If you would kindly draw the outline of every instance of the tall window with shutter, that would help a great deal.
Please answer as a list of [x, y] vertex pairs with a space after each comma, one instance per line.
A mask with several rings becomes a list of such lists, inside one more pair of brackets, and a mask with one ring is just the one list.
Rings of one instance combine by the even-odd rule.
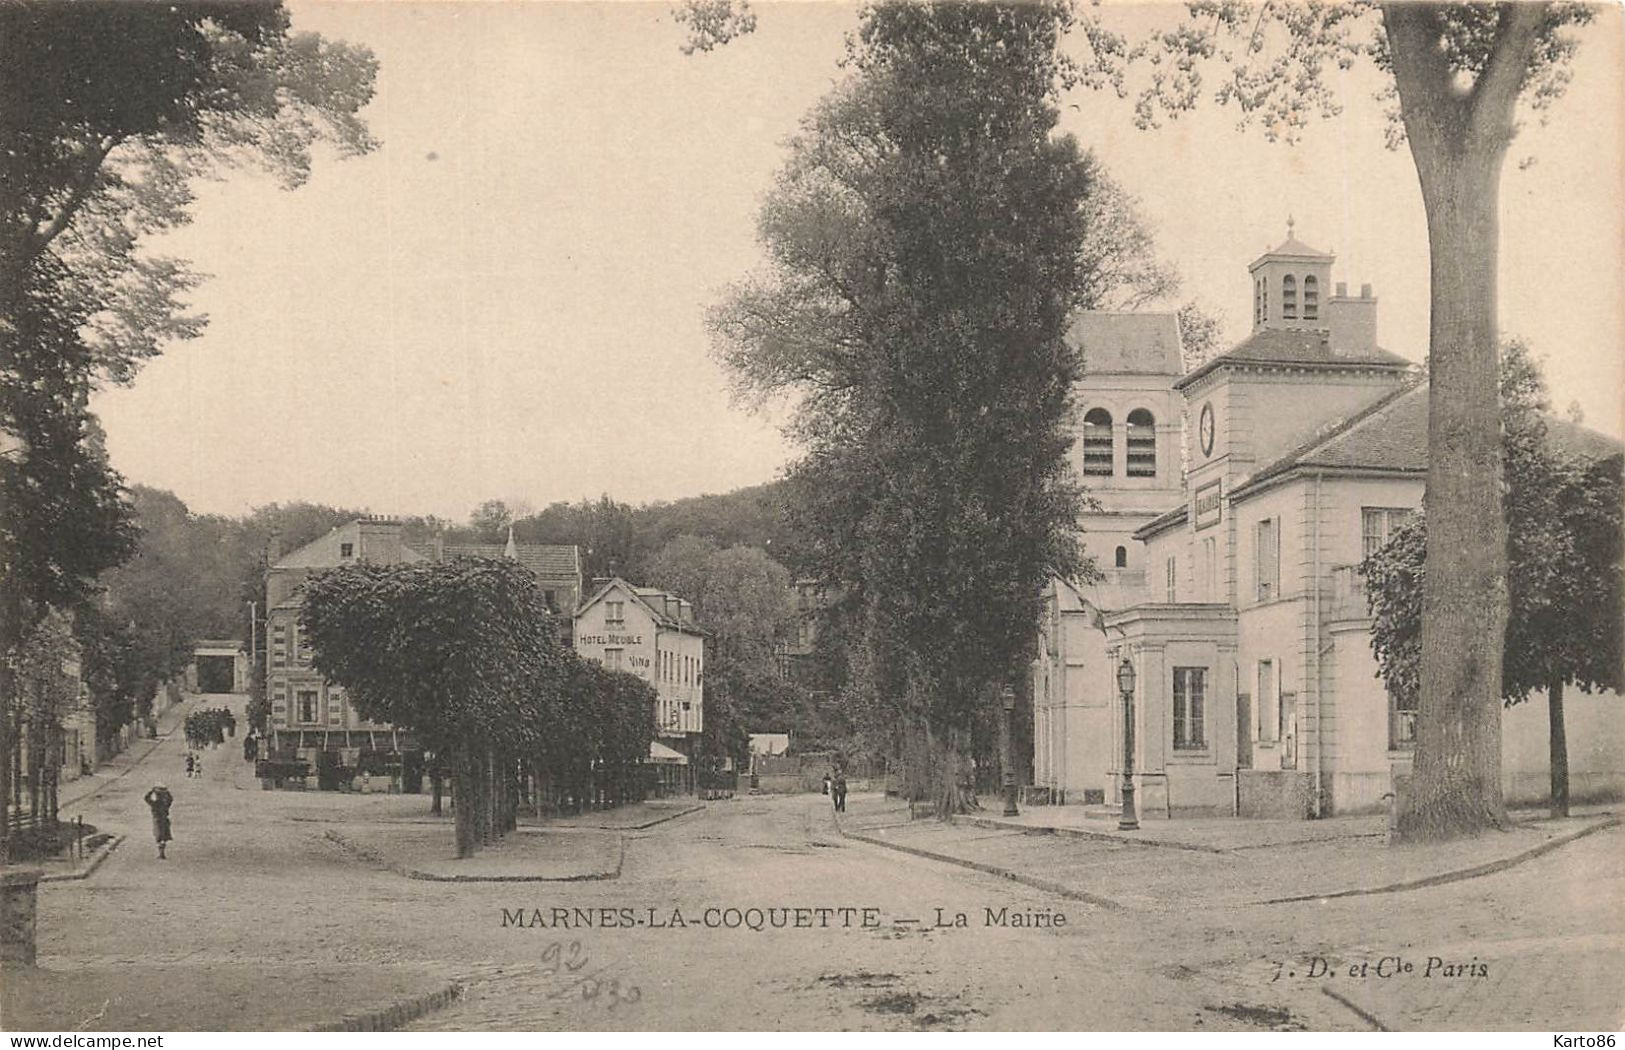
[[1267, 601], [1279, 597], [1279, 519], [1265, 519], [1257, 522], [1255, 538], [1255, 570], [1258, 601]]

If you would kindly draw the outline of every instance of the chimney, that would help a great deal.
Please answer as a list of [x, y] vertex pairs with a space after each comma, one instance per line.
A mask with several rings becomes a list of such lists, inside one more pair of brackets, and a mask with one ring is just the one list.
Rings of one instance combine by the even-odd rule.
[[431, 545], [433, 562], [440, 563], [445, 561], [445, 555], [444, 534], [443, 530], [437, 530], [432, 534]]
[[1377, 314], [1377, 300], [1373, 294], [1371, 283], [1362, 284], [1359, 297], [1348, 296], [1346, 283], [1340, 281], [1336, 287], [1336, 294], [1325, 306], [1329, 348], [1334, 357], [1367, 358], [1374, 356], [1377, 346], [1376, 330]]
[[370, 516], [358, 520], [358, 541], [357, 560], [386, 565], [399, 563], [403, 558], [402, 525], [400, 521], [383, 516]]
[[280, 530], [273, 528], [266, 542], [265, 556], [267, 566], [275, 565], [281, 558], [283, 554], [282, 538]]

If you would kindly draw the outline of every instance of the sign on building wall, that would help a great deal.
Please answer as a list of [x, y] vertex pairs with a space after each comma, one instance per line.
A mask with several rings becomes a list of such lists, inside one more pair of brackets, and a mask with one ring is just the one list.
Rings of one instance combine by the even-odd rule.
[[1222, 518], [1222, 479], [1217, 479], [1196, 489], [1193, 500], [1192, 517], [1194, 530], [1199, 531], [1219, 523]]

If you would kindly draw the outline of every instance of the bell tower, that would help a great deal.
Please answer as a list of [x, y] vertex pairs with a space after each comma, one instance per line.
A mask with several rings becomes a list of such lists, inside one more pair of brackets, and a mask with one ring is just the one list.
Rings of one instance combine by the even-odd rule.
[[1257, 259], [1248, 267], [1253, 283], [1253, 330], [1274, 329], [1327, 330], [1328, 300], [1331, 292], [1330, 271], [1335, 257], [1307, 246], [1293, 237], [1294, 222], [1289, 216], [1287, 240]]

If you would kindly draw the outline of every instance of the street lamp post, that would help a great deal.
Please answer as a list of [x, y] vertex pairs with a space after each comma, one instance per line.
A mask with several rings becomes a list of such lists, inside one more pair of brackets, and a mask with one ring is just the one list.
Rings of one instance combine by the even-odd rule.
[[1013, 720], [1015, 705], [1015, 691], [1007, 685], [1002, 691], [1002, 718], [1000, 724], [1001, 772], [1004, 801], [1003, 817], [1018, 816], [1016, 775], [1014, 766], [1013, 741]]
[[1123, 657], [1117, 672], [1117, 681], [1123, 703], [1124, 715], [1124, 743], [1122, 797], [1122, 810], [1118, 830], [1130, 831], [1139, 829], [1135, 800], [1135, 788], [1133, 782], [1134, 727], [1133, 710], [1133, 701], [1136, 678], [1135, 667], [1129, 658]]

